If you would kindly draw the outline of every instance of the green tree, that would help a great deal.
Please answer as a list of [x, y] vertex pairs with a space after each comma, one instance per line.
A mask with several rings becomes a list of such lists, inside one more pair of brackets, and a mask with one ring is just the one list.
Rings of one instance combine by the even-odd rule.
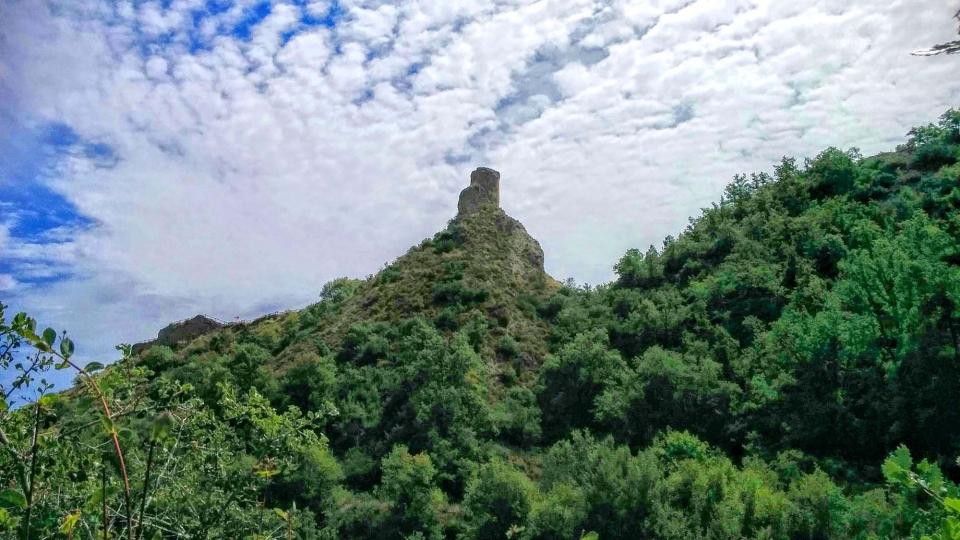
[[475, 476], [468, 482], [463, 504], [465, 512], [463, 537], [478, 540], [490, 540], [508, 538], [508, 532], [522, 530], [532, 509], [536, 488], [526, 475], [503, 461], [495, 460], [479, 467]]

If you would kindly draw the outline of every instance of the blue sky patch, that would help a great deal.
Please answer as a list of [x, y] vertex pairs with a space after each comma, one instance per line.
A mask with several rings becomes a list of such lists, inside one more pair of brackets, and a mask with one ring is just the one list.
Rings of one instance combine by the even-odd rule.
[[[70, 126], [62, 123], [51, 123], [38, 128], [30, 129], [21, 125], [17, 126], [18, 139], [0, 143], [0, 213], [13, 243], [50, 244], [64, 241], [64, 233], [91, 225], [92, 221], [80, 213], [76, 206], [46, 183], [46, 178], [61, 160], [74, 153], [92, 159], [97, 165], [110, 166], [117, 158], [112, 148], [105, 143], [84, 141]], [[32, 261], [11, 261], [7, 256], [0, 260], [0, 273], [12, 274], [20, 283], [45, 283], [65, 277], [62, 269], [25, 275], [19, 268], [22, 264], [32, 265]]]
[[243, 19], [235, 25], [231, 32], [231, 35], [245, 41], [250, 39], [252, 28], [261, 22], [271, 13], [272, 9], [270, 2], [262, 2], [257, 4], [252, 8], [245, 11]]

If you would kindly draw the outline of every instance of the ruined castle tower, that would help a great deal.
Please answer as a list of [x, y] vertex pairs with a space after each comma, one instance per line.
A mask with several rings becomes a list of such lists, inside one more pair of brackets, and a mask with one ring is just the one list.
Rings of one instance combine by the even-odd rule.
[[[522, 273], [533, 271], [527, 277], [538, 279], [543, 272], [543, 252], [538, 242], [530, 236], [520, 222], [506, 214], [500, 207], [500, 173], [490, 168], [479, 167], [471, 173], [469, 186], [463, 189], [459, 196], [457, 218], [453, 221], [459, 229], [458, 233], [468, 249], [488, 249], [497, 253], [492, 258], [507, 259], [514, 262], [524, 261], [523, 263], [510, 265], [511, 269]], [[491, 240], [497, 245], [494, 249], [488, 244]]]
[[461, 191], [458, 203], [458, 216], [465, 216], [476, 212], [483, 208], [498, 209], [500, 204], [499, 189], [500, 172], [484, 167], [479, 167], [471, 173], [470, 185]]

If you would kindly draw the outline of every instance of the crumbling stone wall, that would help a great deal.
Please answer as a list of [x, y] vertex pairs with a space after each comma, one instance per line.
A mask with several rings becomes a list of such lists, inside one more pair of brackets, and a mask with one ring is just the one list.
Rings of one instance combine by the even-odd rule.
[[471, 173], [470, 185], [460, 192], [458, 204], [458, 216], [463, 216], [474, 213], [483, 208], [498, 209], [500, 204], [499, 188], [500, 172], [484, 167], [479, 167]]

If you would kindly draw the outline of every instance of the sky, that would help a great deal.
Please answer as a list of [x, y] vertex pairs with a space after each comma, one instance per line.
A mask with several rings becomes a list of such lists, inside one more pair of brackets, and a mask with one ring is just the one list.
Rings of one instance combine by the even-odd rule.
[[811, 157], [828, 146], [859, 148], [865, 155], [895, 148], [912, 126], [926, 124], [960, 101], [960, 56], [916, 57], [909, 52], [956, 38], [955, 10], [941, 0], [540, 0], [454, 1], [38, 0], [0, 0], [0, 301], [74, 337], [80, 360], [114, 360], [114, 345], [149, 339], [167, 323], [203, 313], [228, 322], [316, 302], [322, 285], [336, 276], [366, 277], [446, 225], [472, 169], [482, 165], [501, 171], [502, 206], [542, 243], [551, 275], [594, 284], [613, 278], [612, 266], [627, 248], [658, 245], [719, 196], [734, 174], [772, 170], [782, 156]]

